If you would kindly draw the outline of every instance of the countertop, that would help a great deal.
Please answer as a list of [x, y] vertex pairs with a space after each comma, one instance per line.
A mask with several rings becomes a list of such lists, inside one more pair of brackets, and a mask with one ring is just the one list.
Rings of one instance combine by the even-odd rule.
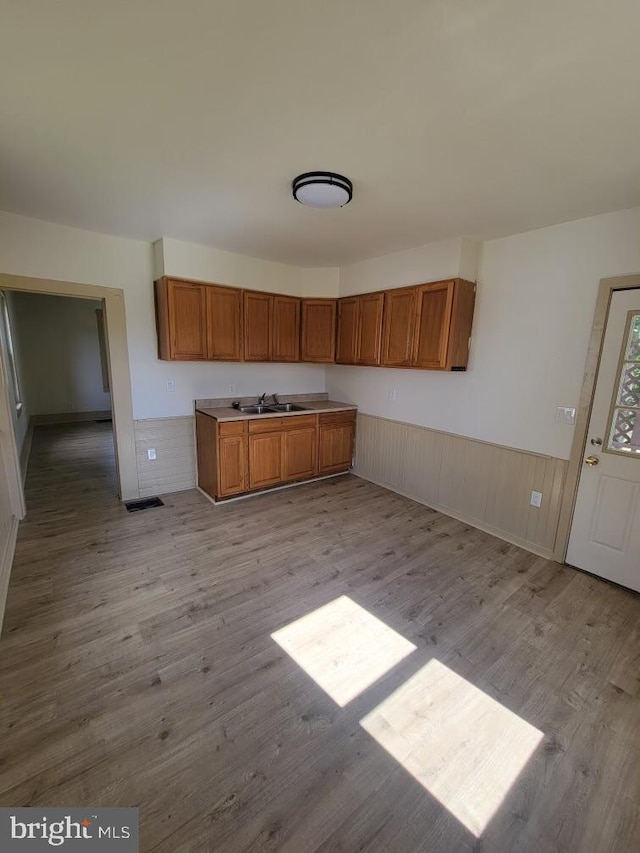
[[[206, 407], [197, 407], [196, 410], [221, 422], [232, 421], [289, 417], [320, 413], [326, 413], [357, 410], [357, 406], [353, 404], [328, 400], [301, 400], [299, 404], [304, 406], [304, 411], [288, 412], [277, 412], [259, 415], [241, 412], [231, 407], [220, 407], [216, 408]], [[288, 398], [286, 402], [297, 402]]]

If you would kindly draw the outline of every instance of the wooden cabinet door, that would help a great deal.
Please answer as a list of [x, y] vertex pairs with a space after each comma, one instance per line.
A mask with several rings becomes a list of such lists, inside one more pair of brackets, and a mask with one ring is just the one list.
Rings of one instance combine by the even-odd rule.
[[336, 362], [344, 364], [356, 364], [358, 344], [359, 297], [350, 297], [338, 300], [337, 315], [337, 339]]
[[413, 358], [416, 296], [416, 288], [412, 287], [386, 291], [384, 298], [384, 310], [382, 360], [382, 364], [388, 366], [410, 366]]
[[271, 360], [272, 312], [273, 295], [258, 292], [244, 291], [244, 361], [267, 361]]
[[247, 475], [247, 439], [245, 434], [221, 436], [218, 442], [218, 496], [223, 497], [242, 493], [248, 490]]
[[335, 361], [336, 317], [336, 299], [303, 299], [302, 304], [302, 331], [301, 360], [307, 362], [326, 363]]
[[242, 332], [241, 328], [242, 306], [242, 290], [215, 286], [206, 286], [207, 346], [208, 358], [215, 360], [241, 361], [242, 357]]
[[445, 281], [432, 284], [421, 285], [416, 288], [417, 298], [413, 360], [414, 367], [430, 369], [447, 369], [447, 356], [453, 301], [455, 281]]
[[284, 480], [289, 481], [310, 478], [316, 476], [318, 468], [317, 439], [317, 430], [315, 426], [311, 428], [287, 430], [284, 434]]
[[278, 432], [249, 434], [249, 473], [250, 489], [257, 489], [281, 483], [284, 479], [283, 462], [283, 432]]
[[322, 414], [319, 417], [319, 474], [333, 473], [348, 470], [352, 464], [355, 430], [355, 420], [356, 416], [354, 411]]
[[350, 469], [352, 462], [354, 429], [352, 425], [346, 424], [339, 424], [321, 428], [319, 435], [319, 474], [335, 473]]
[[300, 355], [300, 299], [286, 296], [275, 295], [273, 299], [272, 336], [272, 360], [280, 362], [298, 362]]
[[384, 296], [384, 292], [364, 295], [359, 298], [359, 319], [357, 363], [363, 365], [380, 365]]
[[169, 339], [169, 358], [176, 360], [207, 360], [206, 311], [206, 286], [192, 283], [168, 280], [166, 286], [168, 335]]

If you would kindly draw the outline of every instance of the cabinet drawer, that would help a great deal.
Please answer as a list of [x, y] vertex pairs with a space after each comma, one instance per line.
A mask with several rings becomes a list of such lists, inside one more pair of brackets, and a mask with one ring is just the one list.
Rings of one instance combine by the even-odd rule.
[[320, 427], [348, 424], [349, 425], [354, 424], [356, 420], [356, 410], [346, 410], [348, 411], [326, 413], [319, 415], [319, 423]]
[[240, 435], [247, 433], [247, 421], [234, 421], [230, 422], [224, 422], [218, 424], [219, 436]]
[[290, 417], [275, 418], [253, 419], [249, 421], [249, 433], [252, 434], [279, 431], [286, 431], [292, 429], [300, 429], [308, 427], [315, 427], [317, 422], [317, 415], [295, 415]]

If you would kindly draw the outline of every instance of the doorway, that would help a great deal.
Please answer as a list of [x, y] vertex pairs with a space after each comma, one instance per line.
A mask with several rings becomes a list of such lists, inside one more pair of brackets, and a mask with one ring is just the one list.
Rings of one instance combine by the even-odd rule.
[[0, 274], [0, 290], [78, 297], [82, 299], [101, 300], [104, 312], [105, 346], [109, 370], [111, 403], [113, 422], [117, 487], [120, 498], [124, 501], [139, 498], [139, 492], [131, 388], [124, 300], [124, 292], [120, 289], [80, 283]]
[[98, 430], [105, 446], [95, 455], [94, 474], [97, 480], [109, 480], [114, 498], [118, 492], [114, 469], [114, 449], [109, 369], [104, 322], [104, 301], [65, 296], [18, 291], [0, 292], [2, 347], [10, 375], [10, 395], [13, 406], [13, 424], [23, 483], [35, 431], [37, 437], [44, 430], [59, 436], [73, 434], [71, 442], [58, 442], [59, 453], [51, 455], [50, 468], [65, 467], [70, 473], [75, 467], [75, 452], [79, 456], [89, 434]]
[[640, 592], [640, 287], [630, 289], [614, 290], [611, 295], [587, 428], [566, 558], [566, 563]]

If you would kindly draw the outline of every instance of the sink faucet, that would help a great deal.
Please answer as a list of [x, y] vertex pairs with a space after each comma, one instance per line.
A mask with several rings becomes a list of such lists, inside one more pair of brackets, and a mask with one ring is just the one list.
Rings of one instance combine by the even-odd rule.
[[276, 392], [271, 395], [272, 396], [273, 402], [276, 405], [280, 405]]
[[263, 392], [258, 398], [258, 405], [264, 405], [267, 396], [266, 392]]

